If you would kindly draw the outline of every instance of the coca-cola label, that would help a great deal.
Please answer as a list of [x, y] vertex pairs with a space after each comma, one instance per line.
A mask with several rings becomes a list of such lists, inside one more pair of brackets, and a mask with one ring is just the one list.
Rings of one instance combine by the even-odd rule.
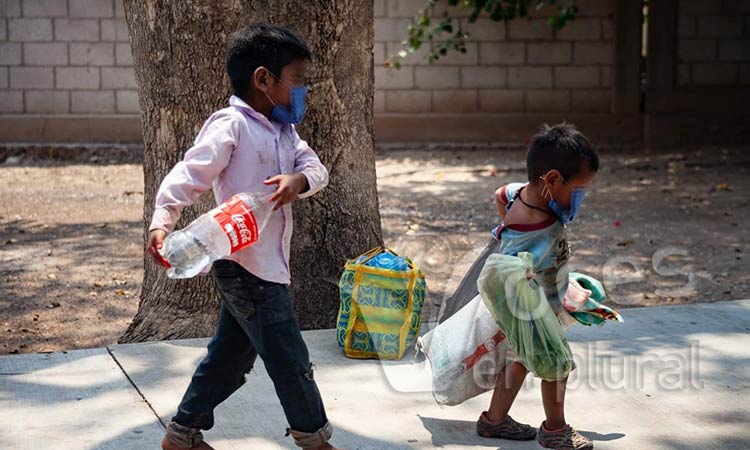
[[219, 224], [226, 235], [231, 245], [231, 253], [234, 253], [247, 247], [254, 243], [258, 240], [258, 228], [257, 221], [254, 214], [242, 200], [239, 196], [233, 196], [220, 207], [218, 212], [214, 214], [214, 218]]

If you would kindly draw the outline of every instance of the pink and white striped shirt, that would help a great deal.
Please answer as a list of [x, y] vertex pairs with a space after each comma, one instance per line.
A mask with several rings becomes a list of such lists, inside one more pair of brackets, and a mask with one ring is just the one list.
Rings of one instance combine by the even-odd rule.
[[[239, 97], [232, 96], [229, 101], [230, 106], [213, 113], [204, 124], [193, 145], [163, 180], [156, 196], [156, 205], [150, 228], [172, 232], [183, 208], [192, 205], [202, 193], [212, 187], [217, 204], [221, 204], [235, 194], [243, 192], [273, 193], [277, 185], [266, 186], [263, 182], [268, 178], [280, 174], [302, 173], [308, 181], [309, 189], [300, 195], [301, 198], [309, 197], [324, 188], [328, 182], [328, 172], [315, 153], [297, 133], [293, 125], [283, 124], [270, 120], [252, 108]], [[290, 284], [289, 258], [293, 224], [291, 203], [273, 213], [256, 243], [226, 258], [236, 262], [261, 279], [283, 284]]]

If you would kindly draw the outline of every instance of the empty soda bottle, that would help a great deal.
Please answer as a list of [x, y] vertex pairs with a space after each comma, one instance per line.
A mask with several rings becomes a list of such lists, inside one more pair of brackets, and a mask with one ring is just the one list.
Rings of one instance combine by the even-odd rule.
[[160, 252], [171, 266], [167, 271], [168, 278], [191, 278], [215, 261], [250, 246], [258, 240], [259, 235], [268, 222], [272, 212], [273, 204], [268, 201], [272, 194], [242, 193], [235, 195], [221, 205], [202, 215], [186, 227], [167, 236]]

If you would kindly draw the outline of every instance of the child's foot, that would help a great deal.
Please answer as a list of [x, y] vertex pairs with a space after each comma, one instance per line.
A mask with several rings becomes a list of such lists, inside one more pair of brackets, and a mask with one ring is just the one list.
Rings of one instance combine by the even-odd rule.
[[188, 449], [185, 449], [177, 446], [167, 439], [166, 435], [163, 439], [161, 444], [162, 450], [216, 450], [204, 441], [195, 446]]
[[503, 420], [496, 422], [491, 422], [484, 411], [477, 422], [476, 431], [479, 436], [490, 438], [497, 438], [513, 440], [532, 440], [536, 435], [536, 430], [529, 425], [519, 423], [512, 419], [509, 415]]
[[303, 449], [306, 450], [342, 450], [335, 447], [334, 447], [330, 444], [327, 443], [321, 446], [309, 449]]
[[557, 450], [592, 450], [594, 446], [593, 442], [580, 434], [567, 424], [559, 430], [552, 431], [545, 429], [545, 423], [543, 422], [539, 429], [537, 440], [541, 447]]

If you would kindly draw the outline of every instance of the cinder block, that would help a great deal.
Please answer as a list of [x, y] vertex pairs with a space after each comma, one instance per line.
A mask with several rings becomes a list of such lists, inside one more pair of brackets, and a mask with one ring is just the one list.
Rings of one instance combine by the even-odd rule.
[[680, 0], [679, 5], [679, 11], [680, 15], [696, 15], [718, 13], [721, 11], [721, 0]]
[[527, 64], [569, 64], [571, 61], [571, 53], [572, 47], [571, 43], [565, 42], [556, 42], [552, 43], [531, 43], [527, 44]]
[[[750, 13], [750, 0], [725, 0], [722, 5], [722, 12], [726, 14], [738, 14], [736, 13], [743, 14]], [[747, 28], [746, 33], [747, 35]]]
[[750, 85], [750, 63], [744, 63], [746, 64], [741, 64], [740, 71], [740, 84], [745, 85], [745, 86]]
[[611, 112], [612, 108], [611, 102], [612, 100], [611, 92], [608, 90], [572, 90], [572, 111], [576, 113], [606, 113]]
[[100, 88], [100, 73], [98, 67], [56, 67], [56, 88], [61, 89], [88, 89], [95, 90]]
[[22, 60], [22, 45], [19, 43], [0, 43], [0, 65], [11, 66], [16, 65], [20, 65]]
[[696, 30], [696, 21], [695, 17], [691, 16], [680, 16], [678, 23], [678, 36], [681, 38], [685, 38], [694, 37]]
[[524, 112], [524, 94], [523, 90], [518, 90], [494, 89], [492, 90], [480, 90], [478, 95], [479, 97], [479, 106], [481, 111], [490, 112]]
[[383, 113], [386, 111], [385, 98], [385, 91], [379, 90], [374, 91], [374, 113]]
[[583, 17], [594, 16], [609, 16], [614, 15], [615, 11], [616, 0], [576, 0], [575, 4], [578, 8], [579, 12], [579, 16]]
[[387, 0], [387, 13], [388, 17], [397, 18], [412, 18], [421, 10], [425, 8], [427, 4], [427, 0]]
[[93, 42], [99, 41], [99, 21], [94, 19], [55, 19], [55, 40], [59, 41], [74, 42], [78, 42], [82, 41]]
[[71, 91], [71, 113], [110, 113], [115, 112], [115, 106], [114, 93], [111, 91]]
[[0, 90], [0, 113], [22, 113], [24, 108], [23, 101], [23, 95], [22, 91], [18, 91]]
[[508, 32], [508, 39], [515, 40], [551, 40], [553, 37], [553, 31], [543, 19], [534, 19], [530, 20], [524, 19], [518, 19], [509, 23]]
[[512, 67], [508, 69], [508, 86], [512, 88], [522, 88], [526, 87], [531, 88], [539, 88], [552, 87], [552, 69], [549, 67]]
[[113, 17], [114, 13], [112, 0], [68, 0], [69, 4], [69, 17], [100, 18], [104, 18]]
[[121, 90], [116, 92], [116, 101], [117, 111], [121, 113], [140, 113], [140, 108], [137, 91], [133, 90]]
[[107, 89], [113, 88], [114, 89], [134, 89], [137, 87], [133, 67], [103, 67], [101, 70], [102, 88]]
[[478, 49], [478, 43], [466, 42], [466, 52], [464, 53], [452, 49], [448, 51], [446, 55], [440, 57], [435, 63], [435, 65], [477, 65], [479, 60]]
[[401, 41], [407, 38], [408, 34], [408, 26], [411, 20], [407, 19], [381, 18], [374, 18], [374, 39], [376, 42], [397, 41]]
[[49, 19], [8, 19], [9, 40], [13, 41], [24, 42], [47, 41], [51, 41], [53, 36], [52, 29], [52, 21]]
[[[408, 53], [407, 56], [399, 60], [401, 65], [427, 65], [428, 62], [427, 58], [430, 52], [430, 44], [423, 44], [418, 50], [412, 53]], [[386, 58], [389, 58], [403, 50], [403, 45], [399, 42], [388, 42], [386, 45]]]
[[614, 54], [614, 46], [610, 43], [584, 42], [576, 42], [574, 45], [574, 56], [573, 63], [577, 65], [582, 64], [610, 64], [613, 62]]
[[[381, 65], [385, 63], [386, 57], [386, 43], [377, 43], [377, 42], [373, 44], [373, 60], [375, 65]], [[118, 44], [121, 45], [123, 44]]]
[[374, 0], [374, 16], [375, 18], [382, 17], [386, 16], [387, 12], [387, 0]]
[[609, 41], [615, 39], [615, 29], [614, 20], [610, 18], [601, 18], [602, 27], [602, 31], [603, 39]]
[[101, 19], [101, 41], [125, 42], [129, 42], [129, 33], [126, 21], [122, 18], [115, 19]]
[[9, 84], [8, 68], [6, 67], [0, 67], [0, 89], [7, 89]]
[[565, 24], [565, 25], [562, 29], [557, 31], [557, 40], [600, 40], [602, 37], [602, 25], [599, 18], [578, 18], [576, 19]]
[[459, 68], [446, 66], [417, 66], [415, 69], [415, 83], [416, 87], [426, 89], [440, 89], [455, 88], [460, 85], [459, 74]]
[[70, 65], [77, 65], [104, 66], [112, 66], [115, 62], [114, 53], [113, 48], [114, 44], [110, 43], [70, 43]]
[[570, 91], [566, 90], [553, 90], [546, 89], [542, 90], [530, 90], [526, 91], [526, 112], [563, 112], [570, 111], [570, 106], [571, 100]]
[[54, 113], [58, 114], [70, 112], [69, 91], [25, 91], [26, 113]]
[[597, 66], [571, 66], [567, 67], [554, 67], [555, 82], [554, 83], [555, 87], [569, 88], [596, 87], [600, 86], [600, 68]]
[[716, 16], [699, 16], [697, 19], [697, 37], [712, 38], [738, 38], [742, 36], [743, 30], [743, 22], [742, 17]]
[[699, 63], [692, 66], [692, 80], [694, 84], [715, 85], [731, 86], [736, 84], [738, 80], [738, 65], [730, 63]]
[[719, 42], [719, 59], [726, 61], [750, 61], [750, 42], [745, 39], [741, 40], [723, 40]]
[[433, 112], [440, 113], [468, 113], [477, 112], [478, 108], [477, 97], [477, 92], [474, 90], [437, 90], [433, 92]]
[[7, 40], [8, 38], [7, 23], [5, 18], [0, 16], [0, 40], [3, 41]]
[[115, 16], [116, 17], [125, 17], [125, 14], [122, 0], [115, 0], [114, 10]]
[[691, 64], [677, 64], [677, 82], [678, 86], [687, 86], [692, 83], [691, 76]]
[[433, 17], [442, 18], [446, 11], [450, 17], [459, 18], [464, 18], [470, 16], [470, 10], [465, 8], [461, 8], [457, 6], [452, 6], [447, 3], [449, 2], [437, 1], [433, 13]]
[[63, 17], [67, 15], [66, 1], [62, 0], [23, 0], [22, 5], [22, 13], [24, 17]]
[[680, 39], [678, 43], [678, 56], [681, 61], [689, 62], [698, 61], [714, 61], [717, 57], [717, 41], [706, 39]]
[[601, 87], [611, 87], [613, 84], [613, 74], [612, 70], [610, 66], [600, 66], [601, 79], [600, 77], [601, 83]]
[[49, 43], [24, 43], [24, 65], [47, 66], [68, 65], [68, 49], [66, 43], [51, 42]]
[[20, 17], [21, 15], [21, 4], [20, 0], [0, 0], [0, 17], [9, 17], [7, 18]]
[[52, 68], [40, 67], [10, 67], [10, 87], [13, 89], [49, 89], [53, 87], [54, 79]]
[[397, 113], [426, 113], [431, 111], [431, 91], [402, 90], [404, 91], [388, 91], [385, 93], [386, 103], [386, 111]]
[[495, 66], [467, 66], [461, 68], [461, 86], [464, 88], [498, 88], [505, 87], [507, 83], [507, 68]]
[[414, 78], [413, 67], [407, 66], [403, 66], [398, 69], [393, 68], [377, 67], [374, 68], [374, 83], [376, 89], [408, 89], [414, 87]]
[[129, 43], [117, 43], [116, 46], [116, 61], [117, 65], [128, 66], [133, 66], [133, 60], [131, 48]]
[[479, 44], [480, 59], [480, 63], [490, 65], [503, 64], [501, 65], [522, 64], [525, 62], [525, 49], [523, 43], [489, 43], [483, 42]]
[[476, 22], [471, 23], [467, 19], [463, 19], [464, 27], [469, 36], [469, 39], [473, 41], [501, 41], [506, 39], [506, 27], [504, 22], [494, 21], [488, 18], [479, 17]]

